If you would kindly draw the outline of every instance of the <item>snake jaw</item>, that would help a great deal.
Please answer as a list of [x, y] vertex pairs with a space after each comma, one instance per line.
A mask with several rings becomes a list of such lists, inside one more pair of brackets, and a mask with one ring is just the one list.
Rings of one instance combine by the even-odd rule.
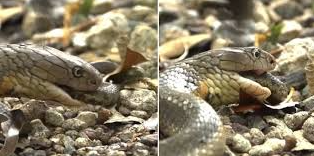
[[262, 70], [247, 70], [249, 71], [245, 71], [239, 72], [239, 75], [244, 76], [248, 75], [259, 76], [267, 72], [268, 71]]
[[267, 71], [263, 70], [253, 70], [253, 73], [257, 75], [261, 75], [265, 73]]

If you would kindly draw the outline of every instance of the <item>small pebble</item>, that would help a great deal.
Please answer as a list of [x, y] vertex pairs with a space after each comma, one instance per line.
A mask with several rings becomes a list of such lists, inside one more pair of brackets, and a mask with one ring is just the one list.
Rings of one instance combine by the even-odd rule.
[[84, 147], [89, 147], [91, 144], [91, 140], [86, 138], [85, 138], [80, 137], [76, 139], [74, 145], [75, 143], [75, 146], [79, 148]]
[[307, 118], [309, 114], [305, 111], [300, 111], [302, 112], [298, 112], [294, 114], [286, 114], [284, 118], [284, 121], [289, 128], [293, 130], [298, 130], [296, 129], [301, 128], [302, 125]]
[[252, 128], [250, 131], [251, 137], [250, 141], [252, 144], [253, 145], [259, 145], [263, 143], [265, 139], [265, 134], [264, 136], [263, 132], [256, 128]]
[[68, 130], [80, 130], [88, 127], [88, 126], [85, 122], [75, 118], [71, 118], [73, 119], [69, 119], [65, 120], [63, 124], [62, 123], [62, 127]]
[[93, 126], [97, 123], [96, 122], [98, 115], [97, 113], [86, 111], [82, 112], [80, 112], [76, 118], [77, 119], [78, 119], [86, 123], [88, 127], [89, 126]]
[[54, 110], [51, 109], [49, 110], [45, 113], [45, 119], [46, 123], [50, 124], [54, 126], [61, 126], [64, 121], [64, 118], [62, 114]]
[[308, 140], [313, 143], [314, 143], [314, 117], [311, 117], [307, 119], [304, 123], [302, 127], [303, 131], [303, 136]]
[[236, 135], [232, 137], [231, 142], [231, 148], [236, 151], [239, 152], [244, 153], [249, 151], [251, 147], [251, 144], [249, 140], [248, 140], [240, 134], [236, 134]]

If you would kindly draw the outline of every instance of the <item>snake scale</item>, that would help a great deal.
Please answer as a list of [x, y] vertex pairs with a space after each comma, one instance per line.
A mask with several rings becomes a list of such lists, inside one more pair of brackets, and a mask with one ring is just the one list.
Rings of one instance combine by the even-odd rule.
[[274, 57], [265, 51], [255, 47], [244, 47], [242, 48], [226, 48], [217, 50], [213, 50], [198, 54], [185, 60], [176, 63], [168, 68], [160, 74], [159, 85], [159, 113], [160, 131], [168, 137], [160, 142], [160, 156], [218, 156], [223, 154], [224, 150], [225, 139], [223, 133], [223, 126], [216, 112], [212, 107], [239, 102], [239, 98], [240, 90], [262, 102], [271, 94], [271, 90], [250, 79], [240, 75], [244, 72], [251, 72], [259, 75], [273, 69], [276, 65]]

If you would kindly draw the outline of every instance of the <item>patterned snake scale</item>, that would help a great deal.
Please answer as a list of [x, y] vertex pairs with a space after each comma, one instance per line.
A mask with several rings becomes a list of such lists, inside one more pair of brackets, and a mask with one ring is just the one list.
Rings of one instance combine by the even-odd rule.
[[263, 73], [273, 69], [276, 65], [274, 57], [265, 51], [255, 47], [246, 47], [242, 48], [228, 48], [208, 51], [197, 55], [172, 65], [160, 74], [159, 85], [160, 85], [159, 94], [159, 112], [160, 132], [169, 137], [160, 141], [160, 156], [220, 156], [224, 153], [225, 137], [223, 134], [223, 125], [218, 115], [212, 107], [239, 102], [239, 96], [240, 90], [262, 102], [272, 93], [269, 89], [250, 79], [244, 77], [239, 74], [242, 72], [252, 71], [256, 73]]

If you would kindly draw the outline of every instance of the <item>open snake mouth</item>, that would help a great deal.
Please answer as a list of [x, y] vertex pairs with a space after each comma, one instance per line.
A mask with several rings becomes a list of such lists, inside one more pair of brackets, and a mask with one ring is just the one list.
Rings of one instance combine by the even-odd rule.
[[58, 86], [60, 88], [66, 93], [74, 99], [81, 100], [79, 97], [81, 97], [82, 94], [83, 96], [83, 92], [75, 90], [72, 88], [68, 86], [64, 85], [55, 85]]
[[261, 74], [265, 73], [267, 72], [265, 70], [253, 70], [252, 72], [256, 74], [257, 75], [263, 75]]
[[61, 85], [55, 84], [56, 86], [60, 88], [64, 91], [69, 94], [72, 93], [70, 92], [74, 90], [70, 87], [65, 85]]
[[238, 73], [242, 76], [245, 75], [251, 75], [258, 76], [263, 74], [267, 72], [268, 71], [262, 70], [251, 70], [247, 71], [243, 71]]
[[86, 102], [88, 101], [85, 101], [84, 97], [85, 97], [84, 95], [90, 91], [79, 91], [72, 88], [68, 86], [64, 85], [55, 85], [58, 86], [60, 88], [67, 94], [72, 98], [80, 101]]

